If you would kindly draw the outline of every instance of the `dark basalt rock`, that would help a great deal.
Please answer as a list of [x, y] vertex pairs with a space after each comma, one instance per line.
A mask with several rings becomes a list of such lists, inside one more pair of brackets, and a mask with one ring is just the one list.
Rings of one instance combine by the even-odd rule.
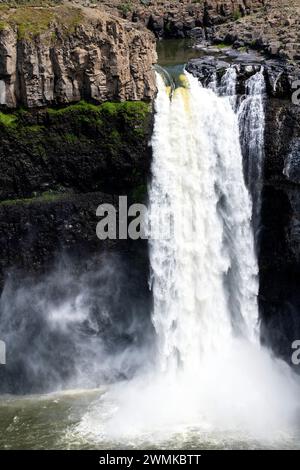
[[271, 97], [266, 102], [264, 185], [262, 199], [262, 224], [260, 236], [260, 253], [259, 257], [260, 275], [260, 304], [262, 323], [262, 339], [279, 355], [290, 362], [292, 353], [291, 345], [294, 340], [300, 338], [300, 292], [299, 288], [300, 282], [300, 201], [299, 156], [300, 122], [300, 106], [296, 106], [290, 101]]
[[228, 62], [223, 61], [219, 59], [214, 56], [207, 56], [197, 59], [191, 59], [186, 66], [186, 70], [199, 79], [199, 80], [204, 86], [211, 82], [214, 76], [221, 77], [229, 66]]
[[205, 32], [203, 28], [199, 27], [195, 27], [191, 29], [188, 34], [190, 36], [197, 39], [204, 39], [205, 37]]
[[290, 151], [284, 161], [284, 168], [283, 172], [286, 177], [289, 181], [293, 183], [300, 184], [300, 138], [297, 138], [291, 141], [290, 147]]
[[287, 63], [274, 60], [267, 60], [264, 65], [266, 72], [265, 74], [266, 78], [267, 89], [269, 94], [274, 97], [283, 98], [290, 98], [292, 94], [295, 90], [294, 85], [297, 80], [300, 80], [300, 67]]
[[248, 78], [259, 70], [263, 64], [266, 83], [267, 92], [269, 96], [279, 98], [291, 98], [298, 80], [300, 84], [300, 66], [290, 64], [280, 60], [268, 60], [262, 56], [252, 52], [241, 52], [233, 49], [229, 49], [223, 52], [228, 58], [228, 62], [219, 58], [218, 55], [202, 57], [198, 59], [191, 59], [187, 64], [186, 69], [200, 80], [204, 84], [208, 83], [214, 74], [220, 79], [230, 65], [234, 62], [237, 73], [237, 83], [238, 93], [243, 93], [245, 82]]
[[[25, 393], [53, 390], [76, 374], [80, 358], [79, 343], [87, 346], [82, 353], [86, 361], [90, 350], [97, 351], [103, 346], [113, 353], [118, 349], [122, 351], [138, 343], [145, 344], [151, 324], [151, 296], [148, 285], [149, 267], [147, 240], [98, 240], [96, 228], [100, 218], [95, 215], [99, 204], [111, 204], [117, 209], [120, 195], [128, 195], [128, 202], [144, 202], [151, 155], [148, 143], [152, 125], [150, 107], [144, 103], [107, 103], [102, 107], [82, 103], [73, 107], [35, 112], [20, 112], [21, 116], [1, 115], [0, 133], [1, 137], [0, 160], [1, 173], [0, 210], [0, 338], [6, 342], [8, 363], [0, 372], [0, 392], [5, 393]], [[49, 323], [49, 308], [58, 309], [67, 302], [70, 314], [74, 313], [76, 298], [86, 296], [85, 307], [89, 313], [88, 320], [69, 324], [66, 331]], [[109, 378], [128, 378], [133, 371], [118, 368], [108, 373], [108, 368], [102, 367], [103, 355], [97, 362], [99, 366], [95, 387]]]
[[234, 21], [240, 17], [248, 15], [252, 12], [263, 7], [265, 0], [248, 0], [246, 8], [242, 3], [235, 0], [230, 3], [221, 3], [216, 0], [196, 1], [186, 0], [182, 0], [177, 2], [166, 2], [152, 1], [148, 8], [132, 5], [133, 11], [129, 12], [125, 14], [126, 18], [146, 25], [159, 38], [178, 38], [189, 37], [193, 28], [203, 28], [203, 36], [198, 35], [199, 39], [206, 38], [214, 36], [214, 29], [220, 25]]
[[[96, 208], [101, 203], [117, 203], [116, 195], [126, 195], [137, 202], [144, 202], [150, 166], [151, 152], [148, 143], [152, 129], [151, 109], [147, 103], [129, 102], [125, 103], [106, 103], [100, 107], [84, 103], [55, 110], [43, 110], [36, 112], [23, 111], [18, 115], [6, 115], [11, 121], [6, 122], [4, 116], [0, 128], [1, 143], [0, 152], [0, 283], [10, 268], [39, 273], [48, 268], [57, 255], [62, 252], [70, 253], [71, 258], [82, 257], [85, 251], [89, 255], [105, 249], [128, 250], [128, 241], [100, 243], [96, 236]], [[147, 260], [147, 251], [144, 255]]]
[[149, 170], [151, 153], [148, 144], [152, 130], [151, 106], [142, 102], [131, 102], [127, 103], [108, 103], [98, 106], [82, 103], [55, 110], [49, 109], [33, 112], [20, 112], [10, 116], [15, 120], [10, 124], [0, 123], [0, 201], [35, 197], [49, 191], [84, 193], [98, 191], [111, 194], [127, 194], [138, 186], [146, 183], [146, 175]]
[[[49, 271], [61, 256], [68, 258], [74, 270], [77, 266], [84, 270], [84, 265], [90, 258], [105, 252], [122, 253], [125, 257], [138, 256], [140, 266], [145, 265], [139, 276], [147, 276], [147, 270], [148, 258], [146, 241], [116, 240], [99, 240], [96, 234], [96, 227], [100, 219], [96, 214], [97, 207], [101, 204], [111, 204], [118, 209], [118, 197], [98, 192], [84, 194], [47, 197], [26, 201], [18, 201], [7, 204], [0, 205], [0, 289], [2, 288], [5, 280], [11, 271], [23, 273], [23, 276], [38, 276]], [[136, 197], [129, 199], [128, 203], [136, 201]]]
[[[131, 246], [125, 241], [117, 246], [95, 240], [94, 225], [94, 208], [101, 199], [108, 201], [106, 195], [85, 195], [79, 200], [61, 204], [53, 204], [43, 209], [45, 219], [42, 221], [42, 211], [37, 207], [31, 212], [20, 214], [22, 221], [29, 217], [30, 222], [36, 214], [38, 219], [33, 223], [38, 230], [31, 241], [23, 240], [29, 251], [28, 255], [33, 265], [40, 255], [44, 256], [44, 270], [37, 275], [33, 270], [28, 269], [8, 272], [5, 285], [0, 298], [0, 337], [7, 343], [7, 365], [0, 368], [0, 393], [19, 393], [47, 392], [63, 385], [70, 389], [70, 381], [79, 374], [92, 386], [96, 387], [108, 381], [130, 378], [138, 366], [144, 365], [141, 352], [152, 332], [151, 317], [151, 296], [148, 286], [148, 268], [147, 245], [143, 242], [135, 242]], [[111, 357], [123, 356], [137, 347], [136, 361], [112, 361]], [[54, 239], [57, 243], [66, 242], [63, 255], [55, 259], [52, 252]], [[63, 228], [65, 216], [76, 225], [72, 232]], [[45, 256], [53, 256], [49, 264], [45, 265]], [[59, 218], [62, 222], [58, 229], [54, 225]], [[47, 220], [52, 213], [56, 218]], [[92, 250], [93, 246], [97, 247], [97, 252]], [[50, 246], [50, 253], [45, 253]]]

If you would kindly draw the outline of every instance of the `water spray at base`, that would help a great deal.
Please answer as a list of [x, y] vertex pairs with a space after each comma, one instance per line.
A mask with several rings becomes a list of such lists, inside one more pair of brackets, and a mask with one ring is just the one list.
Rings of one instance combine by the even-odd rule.
[[153, 322], [156, 332], [157, 348], [156, 367], [130, 381], [116, 384], [91, 408], [74, 431], [91, 439], [112, 439], [118, 442], [130, 438], [144, 442], [162, 441], [167, 443], [170, 436], [178, 436], [182, 439], [207, 433], [227, 433], [273, 439], [281, 433], [293, 431], [299, 411], [299, 384], [288, 365], [272, 357], [270, 352], [260, 345], [258, 335], [258, 271], [251, 220], [252, 210], [251, 198], [244, 181], [242, 155], [240, 144], [238, 120], [228, 99], [216, 95], [212, 90], [202, 88], [196, 79], [186, 73], [185, 86], [176, 89], [170, 97], [162, 79], [158, 76], [158, 91], [153, 139], [152, 181], [149, 196], [151, 213], [156, 217], [162, 212], [168, 215], [166, 224], [173, 220], [172, 237], [163, 237], [164, 233], [170, 233], [169, 227], [160, 227], [162, 237], [150, 241], [151, 283], [154, 297]]

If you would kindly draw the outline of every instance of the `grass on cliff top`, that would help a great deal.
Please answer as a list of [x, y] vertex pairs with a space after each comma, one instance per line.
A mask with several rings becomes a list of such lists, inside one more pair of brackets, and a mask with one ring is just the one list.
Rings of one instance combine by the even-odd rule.
[[[40, 7], [55, 6], [62, 3], [64, 1], [62, 0], [6, 0], [4, 5], [3, 3], [3, 6], [9, 7], [16, 8], [17, 8], [21, 6], [36, 6]], [[1, 4], [0, 7], [2, 7], [2, 6]]]
[[12, 199], [1, 201], [0, 202], [0, 207], [7, 206], [13, 206], [21, 204], [23, 205], [24, 204], [28, 205], [33, 203], [44, 202], [52, 202], [67, 198], [68, 194], [59, 193], [51, 192], [44, 192], [43, 194], [33, 197], [29, 198], [17, 199]]
[[[52, 23], [56, 22], [58, 24], [67, 32], [72, 32], [75, 30], [76, 26], [83, 22], [83, 15], [80, 9], [66, 6], [64, 5], [59, 5], [54, 8], [45, 6], [45, 2], [35, 2], [34, 7], [30, 1], [28, 5], [21, 5], [16, 8], [12, 8], [7, 5], [0, 7], [0, 31], [9, 27], [17, 28], [19, 39], [28, 39], [33, 38], [43, 33], [48, 31]], [[43, 4], [43, 7], [35, 6], [38, 3]]]

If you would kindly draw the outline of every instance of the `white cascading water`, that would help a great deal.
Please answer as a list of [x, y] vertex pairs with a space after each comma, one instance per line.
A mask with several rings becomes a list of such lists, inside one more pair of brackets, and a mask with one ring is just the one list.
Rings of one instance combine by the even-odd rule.
[[261, 347], [256, 332], [258, 317], [257, 299], [258, 287], [257, 277], [258, 271], [251, 225], [251, 198], [244, 182], [238, 120], [228, 97], [219, 97], [210, 89], [202, 88], [195, 77], [185, 74], [182, 87], [177, 88], [170, 98], [170, 90], [159, 75], [153, 141], [152, 181], [149, 194], [151, 229], [156, 236], [150, 240], [151, 281], [154, 299], [153, 320], [157, 337], [157, 355], [156, 362], [130, 381], [114, 384], [84, 416], [75, 432], [85, 436], [88, 442], [94, 439], [106, 442], [133, 443], [135, 447], [149, 445], [153, 448], [163, 445], [167, 448], [203, 448], [209, 441], [218, 448], [226, 442], [248, 442], [251, 438], [283, 443], [286, 435], [292, 437], [299, 412], [299, 384], [288, 365], [272, 357], [269, 351]]
[[[248, 338], [254, 339], [257, 320], [258, 271], [251, 227], [251, 202], [244, 181], [237, 119], [227, 100], [220, 99], [210, 90], [201, 87], [195, 77], [187, 76], [188, 88], [178, 87], [170, 101], [162, 79], [158, 77], [159, 91], [156, 103], [157, 112], [152, 142], [153, 146], [153, 175], [150, 197], [151, 214], [164, 214], [160, 221], [161, 239], [150, 240], [150, 259], [153, 275], [154, 315], [153, 320], [158, 336], [161, 366], [165, 370], [176, 367], [180, 362], [184, 369], [197, 370], [205, 354], [211, 354], [215, 347], [222, 348], [232, 337], [234, 332], [240, 332]], [[174, 224], [173, 234], [167, 239], [170, 219]]]
[[237, 92], [236, 88], [237, 84], [237, 72], [236, 68], [233, 64], [232, 66], [228, 67], [221, 79], [221, 82], [218, 88], [218, 94], [221, 96], [227, 96], [234, 111], [236, 110], [237, 102]]
[[260, 223], [262, 180], [263, 165], [264, 157], [264, 138], [265, 124], [264, 105], [265, 81], [262, 67], [261, 70], [249, 78], [246, 83], [246, 94], [245, 98], [241, 103], [238, 110], [239, 124], [244, 161], [244, 169], [246, 184], [250, 191], [253, 202], [253, 222], [254, 232], [257, 237]]

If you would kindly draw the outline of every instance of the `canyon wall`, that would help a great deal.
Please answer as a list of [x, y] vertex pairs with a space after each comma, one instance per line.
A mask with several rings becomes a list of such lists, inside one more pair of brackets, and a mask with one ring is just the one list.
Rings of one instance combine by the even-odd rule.
[[299, 25], [300, 7], [299, 2], [292, 0], [286, 0], [278, 1], [274, 0], [266, 3], [266, 7], [259, 10], [248, 17], [242, 17], [231, 23], [226, 25], [218, 25], [210, 31], [210, 39], [215, 42], [231, 44], [236, 48], [243, 47], [248, 47], [262, 51], [268, 55], [282, 59], [299, 62], [300, 60], [300, 32]]
[[290, 360], [292, 342], [300, 337], [300, 292], [299, 288], [300, 280], [300, 101], [298, 106], [287, 99], [272, 98], [266, 102], [266, 122], [265, 145], [266, 152], [263, 197], [262, 217], [263, 223], [261, 235], [260, 268], [260, 302], [263, 319], [263, 336], [277, 354]]
[[0, 11], [1, 16], [0, 31], [0, 106], [8, 108], [15, 108], [21, 106], [31, 108], [49, 105], [57, 105], [74, 102], [84, 99], [99, 102], [110, 100], [122, 101], [127, 100], [151, 100], [155, 91], [155, 82], [152, 64], [156, 62], [155, 42], [153, 35], [146, 30], [140, 31], [130, 23], [96, 10], [61, 6], [44, 8], [34, 7], [21, 7], [15, 10], [9, 8]]
[[[284, 59], [299, 60], [299, 45], [300, 41], [299, 24], [300, 6], [298, 0], [233, 0], [229, 1], [209, 0], [200, 0], [196, 1], [186, 0], [175, 1], [137, 0], [126, 4], [118, 0], [114, 0], [109, 8], [120, 13], [119, 15], [128, 18], [137, 23], [141, 23], [154, 32], [158, 38], [178, 38], [191, 37], [203, 41], [207, 40], [217, 43], [231, 44], [235, 47], [249, 47], [261, 50], [266, 54]], [[128, 6], [124, 10], [124, 5]]]
[[227, 1], [213, 0], [185, 0], [175, 1], [169, 0], [163, 1], [151, 0], [137, 0], [126, 4], [123, 2], [116, 0], [111, 3], [110, 8], [115, 10], [117, 9], [122, 16], [130, 19], [135, 22], [141, 22], [154, 32], [157, 37], [175, 37], [180, 38], [192, 35], [201, 35], [205, 36], [210, 28], [215, 25], [234, 20], [249, 14], [256, 12], [264, 6], [265, 0], [231, 0]]
[[[60, 5], [43, 9], [37, 7], [12, 10], [6, 6], [0, 9], [0, 214], [0, 285], [18, 270], [27, 275], [46, 272], [64, 252], [79, 271], [104, 251], [118, 252], [136, 274], [134, 287], [149, 304], [147, 245], [145, 241], [99, 241], [96, 236], [96, 207], [104, 201], [117, 205], [117, 195], [127, 195], [131, 201], [142, 202], [146, 197], [152, 150], [148, 146], [152, 130], [152, 101], [155, 95], [155, 78], [152, 65], [156, 61], [155, 38], [145, 25], [158, 36], [180, 37], [192, 34], [220, 42], [225, 40], [242, 48], [253, 46], [253, 36], [241, 36], [239, 30], [244, 31], [243, 15], [260, 15], [263, 2], [150, 2], [149, 6], [140, 4], [130, 11], [120, 11], [120, 2], [112, 1], [106, 12], [97, 8]], [[265, 68], [268, 97], [266, 105], [266, 153], [263, 197], [260, 266], [261, 277], [260, 302], [263, 315], [263, 337], [282, 357], [289, 357], [289, 346], [297, 334], [300, 338], [299, 295], [300, 264], [299, 195], [299, 162], [300, 122], [299, 107], [291, 102], [292, 84], [299, 77], [298, 68], [291, 62], [286, 62], [289, 47], [278, 47], [273, 54], [281, 56], [281, 61], [266, 61]], [[216, 65], [195, 63], [188, 70], [207, 78]], [[247, 62], [240, 66], [241, 79], [239, 85], [242, 95], [245, 78], [260, 66]], [[296, 21], [286, 26], [280, 36], [281, 27], [273, 26], [277, 36], [287, 39], [286, 33], [294, 34]], [[224, 73], [224, 62], [217, 70]], [[263, 49], [268, 52], [269, 38]]]
[[[138, 243], [100, 241], [96, 235], [96, 226], [99, 220], [96, 216], [96, 208], [103, 203], [112, 203], [118, 208], [118, 195], [127, 195], [131, 201], [139, 202], [145, 198], [151, 155], [148, 145], [152, 129], [151, 106], [144, 102], [113, 103], [107, 102], [99, 106], [83, 103], [58, 109], [45, 109], [33, 112], [23, 110], [9, 115], [0, 115], [0, 178], [1, 182], [0, 199], [0, 285], [10, 268], [25, 270], [29, 274], [49, 269], [61, 252], [66, 252], [77, 261], [84, 260], [83, 253], [92, 254], [106, 250], [139, 251]], [[141, 274], [147, 284], [147, 269]], [[9, 117], [12, 121], [4, 121], [3, 116]]]
[[100, 203], [118, 203], [118, 195], [127, 195], [130, 201], [140, 201], [145, 199], [151, 156], [149, 145], [152, 129], [152, 100], [156, 91], [153, 64], [156, 60], [155, 37], [146, 29], [136, 28], [132, 23], [99, 10], [63, 5], [40, 8], [41, 2], [30, 1], [26, 5], [15, 9], [0, 5], [0, 255], [0, 287], [10, 275], [11, 271], [29, 274], [48, 272], [64, 252], [72, 265], [77, 266], [80, 272], [93, 257], [97, 265], [101, 253], [108, 251], [118, 252], [125, 262], [129, 258], [133, 269], [137, 268], [141, 292], [148, 292], [147, 246], [145, 242], [99, 240], [96, 235], [96, 209]]

